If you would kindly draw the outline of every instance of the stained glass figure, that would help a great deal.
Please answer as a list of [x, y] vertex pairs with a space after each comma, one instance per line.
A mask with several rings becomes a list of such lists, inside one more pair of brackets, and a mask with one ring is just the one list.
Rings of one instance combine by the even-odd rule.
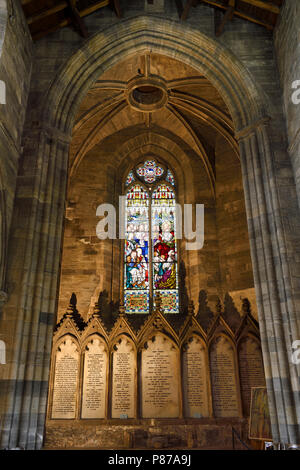
[[147, 191], [141, 186], [137, 184], [130, 188], [127, 193], [126, 208], [126, 218], [125, 263], [125, 308], [127, 312], [138, 311], [142, 313], [147, 313], [149, 306], [149, 197]]
[[151, 214], [152, 232], [153, 271], [153, 292], [155, 300], [155, 293], [159, 290], [162, 301], [162, 305], [163, 311], [171, 313], [178, 312], [179, 305], [178, 298], [177, 252], [175, 235], [176, 231], [176, 219], [175, 215], [176, 207], [175, 195], [171, 188], [165, 184], [161, 184], [152, 194]]

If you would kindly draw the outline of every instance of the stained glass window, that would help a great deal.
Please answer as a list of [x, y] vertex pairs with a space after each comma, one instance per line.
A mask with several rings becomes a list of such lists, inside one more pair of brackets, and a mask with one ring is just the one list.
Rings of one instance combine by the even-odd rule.
[[[124, 297], [126, 313], [149, 313], [150, 303], [150, 298], [153, 298], [153, 304], [155, 307], [155, 296], [159, 291], [162, 301], [162, 308], [165, 313], [177, 313], [179, 309], [176, 234], [176, 220], [175, 216], [176, 204], [175, 194], [172, 181], [163, 181], [164, 169], [153, 160], [148, 160], [136, 169], [136, 174], [150, 186], [136, 183], [133, 172], [126, 194], [126, 233], [124, 263]], [[160, 179], [161, 183], [152, 192], [151, 185], [156, 179]], [[173, 180], [175, 186], [175, 181], [171, 172]]]
[[129, 313], [147, 313], [149, 309], [149, 194], [140, 184], [136, 184], [127, 191], [126, 206], [126, 229], [125, 252], [125, 274], [124, 278], [125, 298], [126, 311]]

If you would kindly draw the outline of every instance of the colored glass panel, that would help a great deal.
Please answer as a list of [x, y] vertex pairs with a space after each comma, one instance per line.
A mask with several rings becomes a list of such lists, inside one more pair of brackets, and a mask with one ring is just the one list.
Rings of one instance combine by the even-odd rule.
[[166, 181], [173, 185], [174, 187], [175, 185], [175, 180], [173, 175], [169, 169], [167, 172]]
[[148, 313], [149, 311], [149, 292], [147, 291], [134, 291], [126, 290], [125, 293], [125, 301], [126, 313]]
[[161, 300], [162, 309], [164, 313], [178, 313], [179, 311], [179, 297], [178, 290], [159, 290], [159, 292]]
[[144, 164], [138, 167], [136, 171], [139, 177], [149, 184], [153, 183], [163, 175], [164, 171], [164, 169], [160, 166], [153, 160], [147, 160]]
[[135, 178], [132, 170], [128, 175], [126, 181], [125, 185], [126, 187], [128, 186], [135, 181]]
[[156, 291], [159, 291], [162, 299], [162, 311], [171, 313], [178, 312], [178, 284], [177, 261], [177, 251], [175, 233], [176, 235], [176, 204], [174, 191], [166, 184], [162, 184], [152, 194], [151, 218], [152, 226], [152, 235], [153, 283], [154, 299]]

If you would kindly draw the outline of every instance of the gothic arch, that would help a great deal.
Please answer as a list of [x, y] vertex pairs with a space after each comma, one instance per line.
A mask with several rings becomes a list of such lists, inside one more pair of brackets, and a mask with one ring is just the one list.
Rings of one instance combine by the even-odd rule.
[[74, 124], [74, 118], [78, 105], [99, 75], [120, 61], [134, 54], [141, 53], [146, 50], [171, 57], [191, 66], [207, 77], [221, 94], [231, 113], [237, 132], [265, 117], [270, 110], [270, 103], [267, 103], [263, 91], [258, 89], [257, 85], [249, 72], [233, 54], [214, 40], [187, 25], [183, 26], [176, 22], [164, 19], [139, 16], [135, 18], [122, 21], [114, 27], [110, 27], [95, 35], [83, 45], [81, 49], [73, 55], [59, 72], [56, 79], [52, 84], [49, 90], [44, 109], [44, 122], [48, 122], [50, 126], [69, 134]]
[[[268, 114], [276, 120], [272, 105], [249, 72], [237, 57], [220, 44], [191, 27], [164, 19], [142, 16], [123, 21], [92, 37], [73, 55], [59, 72], [41, 106], [44, 111], [37, 145], [35, 193], [30, 225], [36, 227], [33, 238], [28, 232], [21, 288], [18, 293], [19, 331], [23, 331], [25, 319], [32, 322], [32, 338], [20, 341], [12, 369], [12, 376], [16, 378], [16, 383], [45, 379], [49, 365], [47, 357], [51, 348], [52, 324], [42, 328], [39, 322], [40, 311], [44, 309], [54, 317], [64, 211], [63, 200], [66, 188], [69, 143], [77, 109], [85, 94], [101, 73], [124, 58], [146, 50], [171, 57], [190, 65], [206, 76], [221, 94], [233, 118], [237, 138], [239, 142], [258, 307], [274, 442], [300, 443], [299, 371], [289, 361], [292, 340], [299, 338], [300, 328], [295, 299], [299, 294], [290, 267], [289, 260], [294, 258], [293, 235], [285, 220], [286, 214], [280, 203], [283, 197], [280, 186], [279, 170], [274, 161], [275, 148], [271, 140], [276, 128]], [[28, 390], [23, 401], [15, 400], [15, 395], [11, 393], [4, 437], [4, 446], [35, 448], [41, 447], [45, 414], [46, 389], [39, 394]], [[18, 359], [29, 350], [44, 357], [44, 369], [36, 367], [23, 368]], [[47, 248], [37, 262], [31, 255], [33, 247]], [[33, 429], [30, 415], [38, 410], [38, 419]], [[18, 422], [19, 432], [10, 433], [13, 420], [15, 429]], [[34, 289], [28, 287], [30, 277], [32, 281], [34, 275], [35, 279]], [[53, 280], [48, 281], [49, 269]], [[33, 289], [38, 295], [32, 295]]]

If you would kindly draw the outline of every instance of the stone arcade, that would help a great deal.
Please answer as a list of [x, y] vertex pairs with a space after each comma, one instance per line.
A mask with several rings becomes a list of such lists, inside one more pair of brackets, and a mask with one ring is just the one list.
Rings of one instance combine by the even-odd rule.
[[[6, 86], [6, 104], [0, 104], [0, 323], [0, 423], [2, 448], [41, 449], [81, 448], [166, 449], [232, 449], [232, 429], [249, 445], [262, 448], [260, 441], [249, 440], [249, 419], [252, 389], [266, 387], [272, 437], [276, 447], [300, 446], [300, 365], [292, 359], [296, 342], [300, 340], [299, 149], [300, 106], [295, 98], [295, 83], [300, 80], [299, 47], [300, 12], [298, 2], [238, 0], [232, 2], [143, 0], [59, 2], [39, 0], [0, 0], [0, 78]], [[186, 250], [186, 240], [180, 238], [175, 206], [204, 204], [204, 244], [202, 249]], [[117, 206], [120, 195], [125, 197], [125, 240], [97, 237], [97, 207], [102, 204]]]
[[[83, 322], [73, 303], [56, 328], [54, 337], [45, 444], [45, 448], [85, 448], [137, 447], [150, 448], [169, 447], [214, 448], [209, 431], [219, 430], [219, 446], [227, 446], [231, 439], [231, 424], [238, 428], [242, 435], [247, 436], [247, 422], [251, 387], [265, 387], [265, 382], [260, 344], [258, 325], [250, 312], [249, 302], [245, 299], [241, 317], [235, 308], [228, 308], [214, 316], [210, 311], [210, 323], [204, 322], [202, 308], [196, 316], [191, 303], [188, 315], [162, 315], [160, 301], [151, 316], [143, 315], [143, 324], [136, 316], [120, 314], [113, 325], [103, 321], [98, 303], [88, 322]], [[171, 418], [176, 419], [176, 424], [170, 432]], [[93, 421], [93, 426], [87, 429], [89, 419]], [[196, 436], [201, 436], [201, 445], [197, 440]], [[161, 418], [169, 419], [165, 423]]]

